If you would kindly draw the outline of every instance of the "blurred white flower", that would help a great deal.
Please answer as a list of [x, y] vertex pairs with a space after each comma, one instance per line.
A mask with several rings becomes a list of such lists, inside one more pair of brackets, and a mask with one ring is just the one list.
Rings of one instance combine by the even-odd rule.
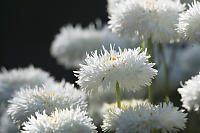
[[86, 96], [84, 92], [80, 90], [77, 90], [72, 84], [63, 82], [64, 83], [59, 83], [52, 85], [47, 85], [42, 87], [28, 88], [21, 89], [20, 91], [16, 92], [13, 99], [9, 100], [10, 104], [8, 108], [8, 112], [11, 117], [16, 124], [21, 125], [21, 123], [27, 120], [27, 118], [34, 114], [36, 112], [43, 112], [44, 109], [48, 115], [49, 114], [53, 111], [56, 109], [54, 108], [62, 109], [71, 107], [76, 108], [78, 105], [83, 110], [85, 109], [87, 105], [85, 99], [86, 101]]
[[151, 131], [158, 130], [162, 132], [163, 133], [172, 132], [176, 132], [180, 130], [185, 128], [186, 118], [187, 114], [182, 111], [183, 110], [178, 110], [178, 108], [173, 106], [173, 104], [169, 102], [167, 106], [166, 102], [157, 106], [154, 106], [147, 102], [142, 102], [138, 104], [132, 107], [133, 106], [128, 106], [121, 109], [112, 109], [108, 111], [107, 112], [104, 116], [105, 117], [104, 122], [102, 127], [104, 131], [114, 130], [118, 133], [130, 133], [134, 132], [145, 133], [150, 133]]
[[112, 14], [112, 11], [113, 13], [116, 9], [116, 6], [121, 2], [127, 1], [125, 0], [107, 0], [107, 10], [108, 14]]
[[0, 121], [0, 133], [19, 133], [19, 131], [14, 123], [13, 123], [8, 114], [5, 110], [1, 116]]
[[195, 0], [194, 1], [193, 3], [188, 5], [189, 7], [189, 9], [179, 15], [179, 23], [177, 25], [177, 31], [182, 35], [183, 35], [184, 38], [200, 42], [200, 2], [199, 2]]
[[111, 32], [112, 31], [108, 30], [107, 26], [105, 26], [101, 28], [101, 25], [99, 26], [100, 28], [96, 29], [94, 25], [90, 24], [88, 28], [83, 28], [79, 25], [78, 25], [74, 27], [71, 25], [67, 25], [66, 27], [62, 27], [59, 34], [57, 35], [56, 35], [55, 39], [52, 44], [50, 51], [52, 56], [56, 58], [58, 62], [59, 63], [63, 65], [67, 68], [69, 68], [78, 67], [81, 62], [82, 64], [82, 60], [84, 60], [86, 56], [85, 57], [86, 52], [88, 52], [93, 51], [97, 49], [101, 49], [102, 45], [103, 45], [107, 48], [108, 48], [110, 43], [120, 47], [125, 48], [134, 47], [136, 44], [137, 40], [132, 40], [125, 36], [119, 37]]
[[111, 15], [110, 16], [109, 27], [113, 32], [118, 34], [119, 35], [127, 35], [131, 37], [132, 38], [139, 35], [141, 39], [147, 40], [147, 39], [151, 38], [153, 42], [167, 43], [177, 41], [179, 40], [179, 36], [177, 32], [174, 30], [176, 26], [174, 25], [178, 23], [178, 14], [184, 10], [186, 5], [182, 4], [181, 4], [179, 0], [130, 0], [126, 0], [116, 5], [115, 11], [112, 11]]
[[117, 82], [119, 83], [119, 87], [122, 89], [132, 90], [134, 92], [137, 90], [142, 90], [140, 89], [144, 86], [149, 86], [151, 83], [152, 78], [157, 74], [157, 70], [151, 68], [156, 64], [152, 63], [148, 63], [148, 58], [150, 58], [150, 56], [146, 56], [147, 49], [143, 52], [142, 53], [141, 48], [131, 49], [124, 49], [124, 51], [122, 51], [119, 47], [119, 52], [115, 51], [110, 45], [110, 51], [107, 51], [103, 46], [103, 50], [98, 56], [97, 50], [91, 53], [91, 55], [87, 54], [87, 56], [85, 60], [85, 64], [80, 64], [81, 67], [79, 71], [75, 71], [75, 75], [79, 78], [78, 79], [77, 83], [81, 86], [81, 88], [89, 92], [95, 91], [100, 92], [102, 92], [108, 90], [115, 91], [116, 83]]
[[29, 121], [24, 123], [24, 125], [22, 133], [97, 133], [96, 128], [92, 123], [92, 119], [88, 117], [86, 112], [85, 111], [81, 111], [81, 109], [77, 108], [78, 109], [73, 109], [57, 110], [50, 115], [50, 116], [43, 112], [43, 114], [39, 114], [37, 111], [35, 114], [36, 117], [32, 116], [29, 119]]
[[2, 69], [2, 71], [0, 74], [0, 101], [7, 102], [7, 100], [11, 98], [11, 95], [15, 92], [13, 91], [17, 91], [22, 87], [30, 86], [33, 87], [36, 85], [38, 86], [42, 86], [42, 84], [44, 84], [48, 82], [53, 82], [54, 80], [54, 78], [49, 76], [51, 75], [49, 73], [44, 71], [39, 68], [35, 68], [34, 66], [30, 66], [26, 68], [13, 69], [8, 71], [6, 69]]
[[183, 103], [183, 107], [190, 111], [190, 110], [195, 109], [193, 110], [198, 111], [200, 107], [200, 72], [199, 74], [193, 77], [187, 81], [185, 83], [182, 87], [183, 88], [179, 88], [178, 91], [181, 95], [181, 100]]

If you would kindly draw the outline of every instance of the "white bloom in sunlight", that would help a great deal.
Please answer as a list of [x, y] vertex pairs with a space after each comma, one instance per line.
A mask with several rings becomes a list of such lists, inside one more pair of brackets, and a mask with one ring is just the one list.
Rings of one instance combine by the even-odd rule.
[[180, 14], [179, 21], [179, 23], [177, 25], [177, 31], [181, 34], [187, 39], [188, 39], [200, 42], [200, 2], [199, 2], [195, 0], [194, 1], [192, 4], [189, 4], [189, 9], [186, 11]]
[[161, 133], [174, 132], [178, 132], [179, 130], [183, 130], [186, 126], [185, 124], [187, 120], [186, 115], [187, 117], [187, 113], [184, 113], [184, 110], [179, 110], [179, 108], [172, 105], [174, 104], [170, 102], [169, 101], [168, 105], [165, 103], [163, 103], [158, 106], [157, 107], [156, 112], [157, 110], [158, 121], [158, 125], [160, 126], [156, 127], [163, 132]]
[[178, 91], [181, 95], [182, 99], [181, 100], [183, 103], [183, 107], [184, 107], [188, 110], [190, 110], [195, 109], [193, 110], [198, 111], [200, 107], [200, 72], [199, 74], [193, 77], [184, 83], [186, 84], [181, 87], [183, 88], [179, 88]]
[[150, 56], [146, 56], [147, 49], [143, 52], [141, 52], [141, 48], [131, 49], [124, 49], [124, 51], [122, 51], [119, 47], [119, 52], [115, 51], [110, 45], [110, 51], [107, 51], [103, 46], [103, 50], [98, 56], [97, 50], [91, 53], [91, 55], [87, 54], [87, 58], [85, 60], [85, 64], [80, 64], [81, 67], [79, 71], [75, 71], [75, 75], [79, 78], [78, 79], [77, 83], [81, 86], [81, 88], [89, 92], [94, 91], [102, 92], [103, 91], [108, 90], [115, 91], [116, 83], [117, 82], [119, 83], [119, 87], [122, 89], [133, 90], [131, 91], [141, 90], [142, 87], [148, 85], [148, 87], [151, 83], [152, 78], [157, 74], [157, 70], [151, 68], [156, 64], [152, 63], [148, 63], [148, 58], [150, 58]]
[[2, 69], [2, 71], [0, 74], [0, 100], [3, 101], [7, 102], [7, 100], [11, 98], [11, 95], [15, 92], [13, 91], [17, 91], [22, 87], [30, 86], [33, 87], [36, 85], [38, 86], [42, 86], [42, 84], [44, 84], [48, 82], [53, 82], [54, 80], [50, 75], [49, 73], [44, 71], [39, 68], [36, 68], [32, 66], [30, 66], [26, 68], [13, 69], [8, 71], [6, 69]]
[[107, 27], [107, 26], [102, 27], [100, 23], [99, 28], [100, 29], [96, 29], [94, 25], [90, 24], [88, 28], [83, 28], [79, 25], [78, 25], [74, 27], [71, 25], [67, 25], [66, 27], [62, 27], [59, 34], [57, 35], [56, 35], [55, 39], [52, 43], [51, 50], [50, 48], [51, 55], [57, 59], [58, 63], [62, 64], [63, 65], [67, 68], [78, 67], [80, 63], [84, 60], [86, 56], [85, 57], [86, 52], [88, 52], [93, 51], [97, 49], [101, 49], [102, 45], [103, 45], [107, 48], [109, 48], [109, 44], [111, 43], [121, 47], [124, 48], [134, 47], [136, 44], [137, 40], [132, 40], [125, 36], [119, 37], [111, 32]]
[[71, 107], [75, 108], [79, 105], [83, 110], [85, 109], [87, 105], [85, 101], [86, 100], [86, 96], [84, 92], [76, 89], [73, 84], [67, 83], [59, 83], [61, 84], [48, 85], [41, 87], [29, 88], [21, 89], [20, 91], [16, 92], [13, 99], [8, 101], [10, 104], [8, 108], [8, 112], [11, 117], [15, 123], [19, 125], [23, 122], [27, 120], [27, 118], [34, 114], [36, 112], [43, 112], [44, 109], [48, 115], [49, 114], [53, 111], [56, 109], [54, 108], [62, 109]]
[[141, 102], [134, 106], [130, 106], [124, 107], [121, 109], [112, 109], [108, 111], [107, 112], [104, 116], [104, 120], [103, 125], [102, 127], [104, 131], [116, 131], [116, 133], [131, 133], [135, 132], [144, 133], [150, 133], [151, 131], [158, 130], [162, 132], [163, 133], [172, 132], [176, 132], [181, 129], [185, 129], [186, 117], [187, 114], [182, 112], [183, 111], [179, 111], [177, 107], [174, 107], [172, 103], [169, 103], [168, 106], [164, 103], [157, 106], [154, 106], [147, 102]]
[[117, 108], [116, 106], [107, 111], [104, 115], [103, 125], [102, 127], [104, 131], [116, 131], [116, 133], [132, 133], [130, 132], [149, 133], [146, 131], [150, 130], [150, 125], [153, 121], [152, 117], [150, 117], [154, 110], [154, 106], [147, 102], [141, 102], [137, 104], [132, 106], [122, 106], [122, 109]]
[[179, 36], [177, 32], [174, 30], [176, 26], [174, 25], [178, 23], [178, 14], [185, 9], [185, 5], [181, 4], [179, 0], [127, 0], [116, 5], [115, 11], [112, 11], [111, 16], [110, 14], [109, 28], [111, 28], [113, 32], [118, 34], [119, 35], [128, 35], [132, 38], [139, 35], [142, 39], [146, 40], [150, 38], [151, 37], [153, 42], [167, 43], [179, 40]]
[[78, 107], [77, 109], [73, 109], [67, 110], [69, 109], [61, 110], [57, 110], [50, 115], [50, 116], [43, 112], [43, 114], [39, 114], [37, 111], [35, 115], [37, 117], [31, 116], [29, 119], [29, 121], [24, 123], [24, 125], [22, 133], [97, 133], [96, 128], [92, 123], [92, 119], [88, 117], [86, 112], [85, 111], [81, 111]]
[[131, 100], [122, 100], [121, 103], [121, 108], [123, 109], [119, 109], [117, 106], [117, 103], [116, 102], [109, 104], [105, 103], [102, 108], [102, 111], [101, 109], [104, 118], [103, 123], [104, 125], [102, 127], [104, 131], [112, 130], [116, 130], [114, 129], [118, 128], [119, 124], [118, 118], [122, 111], [130, 107], [134, 108], [134, 107], [139, 105], [140, 104], [148, 104], [148, 102], [146, 101], [133, 99]]

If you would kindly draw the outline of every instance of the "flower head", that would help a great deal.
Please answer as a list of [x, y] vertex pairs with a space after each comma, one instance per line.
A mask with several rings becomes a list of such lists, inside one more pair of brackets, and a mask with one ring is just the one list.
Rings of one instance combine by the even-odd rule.
[[158, 117], [156, 120], [159, 126], [157, 127], [155, 127], [162, 131], [162, 133], [173, 132], [179, 132], [177, 131], [182, 130], [186, 127], [185, 124], [187, 120], [186, 115], [187, 117], [187, 113], [184, 113], [184, 110], [179, 110], [179, 108], [174, 106], [173, 105], [170, 101], [168, 104], [164, 103], [160, 103], [156, 108], [156, 112], [157, 114], [155, 116], [157, 115]]
[[193, 77], [189, 80], [185, 82], [185, 86], [184, 84], [183, 87], [178, 89], [178, 91], [181, 95], [182, 99], [181, 100], [183, 103], [183, 108], [184, 106], [187, 110], [191, 110], [193, 109], [197, 111], [200, 109], [200, 72], [199, 74]]
[[50, 75], [49, 73], [42, 70], [38, 68], [32, 67], [34, 66], [30, 66], [26, 68], [13, 69], [8, 71], [6, 69], [2, 69], [2, 71], [0, 74], [0, 100], [5, 101], [6, 101], [11, 98], [11, 95], [15, 92], [13, 91], [17, 91], [21, 88], [24, 87], [29, 86], [33, 87], [37, 85], [37, 86], [41, 86], [46, 83], [53, 82], [54, 80], [54, 78], [50, 77]]
[[161, 104], [157, 106], [154, 106], [147, 102], [139, 103], [134, 106], [126, 106], [125, 108], [119, 109], [114, 109], [107, 111], [107, 112], [104, 116], [105, 118], [102, 127], [104, 131], [113, 130], [114, 130], [118, 133], [130, 133], [134, 132], [145, 133], [149, 133], [154, 130], [159, 130], [163, 133], [170, 132], [175, 132], [181, 129], [185, 129], [186, 116], [187, 114], [181, 111], [176, 107], [174, 107], [172, 103], [168, 103], [168, 105], [165, 103]]
[[118, 34], [119, 35], [123, 35], [125, 34], [131, 36], [129, 37], [134, 37], [139, 35], [142, 39], [146, 40], [150, 38], [151, 38], [153, 42], [167, 43], [178, 40], [179, 36], [175, 30], [175, 25], [178, 21], [178, 14], [185, 9], [185, 6], [178, 0], [172, 1], [174, 0], [126, 0], [116, 5], [115, 11], [112, 11], [111, 16], [110, 14], [109, 28], [111, 28], [113, 32]]
[[67, 83], [59, 83], [61, 84], [48, 85], [41, 87], [29, 88], [21, 89], [20, 91], [16, 92], [13, 99], [9, 100], [10, 106], [9, 104], [8, 111], [9, 115], [10, 115], [14, 122], [18, 124], [19, 126], [23, 122], [27, 120], [27, 118], [34, 114], [35, 112], [39, 112], [41, 113], [44, 109], [46, 112], [46, 114], [50, 114], [51, 112], [55, 110], [55, 108], [62, 109], [71, 107], [76, 108], [77, 106], [81, 106], [79, 107], [84, 110], [85, 109], [87, 105], [85, 101], [86, 97], [85, 93], [81, 91], [76, 89], [73, 84]]
[[110, 43], [115, 43], [116, 45], [124, 48], [133, 47], [137, 40], [134, 41], [125, 36], [121, 37], [119, 37], [114, 34], [109, 30], [108, 30], [107, 26], [101, 27], [97, 29], [92, 24], [87, 28], [82, 28], [82, 27], [78, 25], [74, 27], [71, 26], [71, 25], [61, 28], [60, 33], [56, 35], [55, 39], [52, 44], [51, 49], [51, 55], [56, 58], [59, 63], [63, 65], [67, 68], [76, 67], [80, 66], [79, 65], [85, 57], [85, 53], [88, 52], [92, 51], [96, 49], [100, 49], [103, 45], [107, 48], [108, 48]]
[[37, 112], [35, 113], [35, 117], [33, 116], [30, 117], [28, 122], [25, 122], [24, 125], [22, 133], [50, 133], [54, 132], [59, 133], [96, 133], [94, 124], [92, 124], [92, 119], [88, 117], [86, 112], [81, 110], [80, 108], [76, 108], [78, 109], [73, 109], [57, 110], [50, 115], [50, 116], [44, 112], [41, 114]]
[[200, 42], [200, 2], [199, 2], [195, 0], [194, 1], [192, 4], [187, 4], [189, 5], [189, 9], [188, 10], [184, 12], [179, 15], [179, 23], [177, 25], [177, 30], [180, 34], [184, 36], [184, 38]]
[[116, 82], [118, 82], [120, 88], [134, 91], [139, 90], [140, 90], [142, 86], [149, 85], [150, 85], [151, 81], [152, 78], [157, 74], [157, 70], [151, 68], [156, 64], [152, 63], [148, 63], [148, 58], [150, 58], [150, 56], [146, 56], [146, 50], [143, 52], [141, 52], [141, 48], [131, 49], [124, 49], [124, 51], [122, 51], [119, 47], [119, 52], [115, 51], [111, 45], [110, 51], [107, 51], [103, 46], [103, 53], [101, 50], [101, 54], [98, 55], [97, 50], [91, 53], [91, 55], [87, 54], [87, 56], [85, 60], [85, 64], [80, 64], [81, 67], [79, 71], [75, 71], [76, 75], [78, 79], [77, 83], [81, 86], [82, 89], [85, 89], [90, 92], [93, 90], [98, 90], [96, 91], [101, 92], [105, 90], [115, 90]]

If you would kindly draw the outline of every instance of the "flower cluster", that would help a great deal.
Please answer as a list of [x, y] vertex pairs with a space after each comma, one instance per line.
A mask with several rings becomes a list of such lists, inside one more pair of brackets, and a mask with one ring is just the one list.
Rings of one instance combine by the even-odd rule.
[[56, 83], [58, 84], [49, 85], [45, 85], [41, 87], [27, 88], [22, 89], [14, 94], [14, 98], [10, 100], [9, 101], [10, 104], [8, 108], [8, 112], [11, 117], [16, 124], [20, 125], [24, 122], [28, 120], [26, 119], [36, 112], [42, 113], [45, 109], [46, 114], [51, 114], [55, 109], [55, 108], [59, 109], [72, 108], [76, 108], [79, 106], [84, 111], [87, 105], [85, 101], [86, 97], [85, 93], [81, 91], [76, 89], [72, 84], [68, 83]]
[[11, 98], [11, 96], [14, 92], [19, 90], [20, 88], [27, 87], [27, 86], [34, 87], [35, 85], [40, 86], [42, 86], [42, 84], [49, 83], [54, 81], [54, 78], [50, 76], [50, 74], [49, 73], [44, 71], [39, 68], [36, 68], [32, 66], [30, 66], [26, 68], [13, 69], [11, 70], [2, 69], [2, 71], [0, 74], [0, 100], [2, 101], [6, 101]]
[[[64, 65], [68, 69], [78, 68], [73, 72], [77, 79], [78, 88], [68, 82], [63, 81], [59, 82], [54, 80], [49, 73], [37, 68], [30, 66], [26, 68], [13, 69], [9, 71], [3, 68], [0, 74], [0, 132], [6, 133], [9, 132], [36, 133], [95, 133], [100, 130], [105, 132], [126, 133], [175, 133], [186, 128], [186, 123], [188, 119], [184, 109], [180, 109], [173, 104], [171, 97], [170, 90], [176, 88], [181, 96], [182, 106], [189, 111], [192, 110], [199, 111], [200, 107], [200, 73], [190, 79], [180, 88], [171, 85], [180, 80], [189, 73], [179, 74], [184, 71], [188, 71], [192, 74], [199, 70], [199, 51], [200, 47], [196, 44], [191, 46], [186, 46], [190, 42], [200, 43], [200, 2], [195, 0], [186, 6], [185, 2], [178, 0], [107, 0], [107, 9], [109, 16], [109, 20], [108, 25], [102, 26], [101, 21], [97, 21], [96, 25], [90, 24], [86, 29], [79, 25], [73, 26], [70, 24], [61, 28], [60, 33], [56, 35], [50, 49], [51, 55], [57, 59], [58, 63]], [[157, 87], [159, 90], [159, 96], [163, 98], [164, 94], [166, 102], [158, 103], [157, 96], [152, 95]], [[172, 43], [183, 43], [177, 51], [177, 45], [161, 45]], [[140, 99], [146, 99], [146, 89], [148, 86], [148, 100], [137, 100]], [[166, 90], [162, 95], [162, 88]], [[152, 80], [158, 75], [159, 76], [156, 80]], [[141, 48], [136, 45], [141, 44]], [[184, 39], [188, 39], [186, 43]]]
[[154, 106], [149, 103], [145, 101], [143, 102], [139, 102], [134, 105], [126, 105], [124, 106], [120, 109], [116, 107], [112, 108], [111, 108], [106, 112], [104, 116], [105, 118], [103, 122], [103, 126], [102, 127], [104, 131], [116, 131], [116, 133], [129, 133], [134, 132], [145, 133], [149, 133], [152, 131], [157, 130], [163, 132], [163, 133], [168, 132], [175, 132], [179, 130], [180, 129], [184, 129], [185, 127], [185, 123], [187, 119], [186, 116], [187, 114], [180, 110], [179, 111], [177, 107], [174, 107], [172, 103], [168, 103], [168, 104], [164, 103], [156, 106]]

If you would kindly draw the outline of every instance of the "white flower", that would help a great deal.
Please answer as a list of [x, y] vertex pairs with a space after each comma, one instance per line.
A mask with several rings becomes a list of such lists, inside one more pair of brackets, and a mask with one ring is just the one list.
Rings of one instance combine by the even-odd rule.
[[184, 113], [184, 110], [179, 110], [178, 107], [174, 107], [172, 103], [170, 102], [169, 101], [168, 105], [165, 103], [161, 104], [158, 106], [157, 107], [156, 112], [157, 110], [157, 115], [158, 117], [156, 121], [158, 121], [158, 125], [160, 126], [156, 127], [163, 132], [162, 133], [174, 132], [178, 132], [181, 128], [182, 131], [185, 127], [185, 124], [187, 120], [186, 115], [187, 117], [187, 113]]
[[8, 71], [6, 69], [2, 69], [2, 71], [0, 74], [0, 100], [6, 102], [7, 102], [7, 100], [11, 98], [11, 95], [15, 92], [13, 91], [17, 91], [22, 87], [29, 86], [34, 87], [35, 85], [39, 86], [43, 86], [41, 85], [44, 84], [48, 82], [53, 82], [54, 80], [50, 75], [49, 73], [42, 70], [38, 68], [34, 68], [33, 66], [30, 66], [26, 68], [13, 69]]
[[35, 114], [36, 117], [32, 116], [29, 119], [29, 121], [24, 123], [24, 125], [22, 133], [97, 133], [97, 131], [95, 131], [96, 127], [92, 124], [92, 119], [88, 117], [86, 112], [85, 111], [81, 111], [78, 107], [77, 109], [73, 109], [57, 110], [50, 115], [50, 116], [43, 112], [43, 114], [39, 114], [37, 111]]
[[[105, 91], [101, 93], [93, 93], [92, 95], [88, 95], [88, 114], [93, 118], [95, 125], [100, 125], [102, 123], [103, 117], [103, 113], [106, 108], [107, 103], [111, 103], [116, 102], [116, 92], [110, 91]], [[125, 89], [123, 91], [121, 88], [120, 92], [120, 96], [121, 100], [130, 99], [134, 98], [132, 97], [139, 99], [146, 97], [146, 90], [144, 89], [141, 90], [136, 92], [131, 92]], [[122, 100], [121, 103], [122, 105]]]
[[145, 104], [149, 102], [140, 100], [133, 99], [131, 100], [122, 100], [121, 103], [121, 108], [123, 109], [119, 109], [117, 106], [117, 103], [116, 102], [109, 104], [105, 103], [102, 108], [101, 110], [104, 118], [102, 127], [104, 131], [111, 130], [115, 130], [119, 125], [119, 121], [118, 117], [120, 116], [123, 111], [124, 110], [130, 107], [134, 108], [134, 107], [139, 105], [140, 104]]
[[152, 63], [148, 63], [148, 58], [150, 58], [150, 56], [146, 56], [146, 50], [143, 52], [141, 52], [141, 48], [131, 49], [124, 49], [124, 51], [122, 51], [119, 47], [119, 52], [116, 52], [110, 45], [110, 52], [108, 51], [103, 47], [103, 53], [101, 50], [101, 54], [98, 55], [97, 50], [91, 53], [91, 55], [87, 54], [87, 58], [85, 60], [85, 64], [80, 64], [81, 67], [79, 71], [75, 71], [76, 75], [78, 79], [77, 83], [81, 86], [82, 89], [84, 89], [89, 92], [94, 91], [102, 92], [103, 91], [108, 90], [115, 91], [116, 83], [117, 82], [119, 83], [119, 87], [123, 89], [132, 90], [132, 91], [141, 90], [142, 87], [151, 84], [151, 79], [157, 74], [157, 70], [151, 68], [156, 64]]
[[8, 112], [11, 117], [16, 124], [21, 125], [21, 123], [27, 120], [27, 116], [28, 118], [36, 112], [43, 112], [44, 109], [48, 115], [49, 114], [53, 111], [56, 109], [54, 108], [62, 109], [71, 107], [75, 108], [79, 105], [83, 110], [85, 109], [87, 105], [85, 101], [86, 97], [85, 93], [81, 91], [76, 89], [73, 84], [67, 83], [60, 83], [62, 84], [49, 85], [41, 87], [30, 88], [28, 89], [26, 88], [19, 91], [15, 93], [13, 100], [9, 100], [10, 106], [9, 104]]
[[179, 0], [130, 0], [126, 0], [116, 5], [115, 11], [112, 12], [110, 18], [109, 24], [109, 28], [111, 28], [113, 32], [118, 34], [119, 35], [128, 35], [133, 38], [134, 37], [138, 35], [142, 38], [141, 39], [147, 40], [147, 39], [151, 38], [153, 42], [167, 43], [171, 42], [176, 41], [180, 38], [179, 37], [178, 33], [174, 30], [176, 26], [174, 25], [178, 23], [178, 14], [185, 9], [185, 5], [181, 4]]
[[119, 37], [114, 34], [109, 30], [108, 30], [107, 26], [102, 27], [102, 29], [99, 25], [100, 29], [96, 29], [93, 24], [88, 27], [83, 29], [81, 26], [78, 25], [74, 27], [70, 25], [61, 28], [60, 33], [56, 35], [55, 39], [52, 44], [51, 49], [51, 55], [56, 58], [59, 63], [63, 65], [67, 68], [76, 67], [80, 66], [79, 65], [86, 56], [85, 55], [86, 52], [94, 51], [96, 49], [101, 49], [102, 45], [103, 45], [107, 48], [108, 48], [110, 43], [115, 43], [117, 47], [118, 46], [125, 48], [134, 47], [137, 41], [138, 40], [132, 40], [125, 36], [121, 37]]
[[200, 42], [200, 2], [199, 2], [195, 0], [194, 1], [192, 4], [187, 4], [189, 5], [189, 9], [186, 11], [180, 14], [179, 19], [179, 23], [177, 25], [177, 30], [180, 34], [184, 36], [184, 38]]
[[185, 86], [184, 84], [183, 87], [178, 89], [178, 91], [181, 95], [182, 99], [181, 100], [183, 103], [183, 107], [184, 107], [188, 110], [190, 110], [195, 109], [193, 110], [198, 111], [200, 107], [200, 72], [199, 74], [193, 77], [189, 80], [185, 82]]
[[104, 116], [103, 125], [102, 127], [104, 131], [116, 131], [116, 133], [131, 133], [133, 132], [146, 133], [150, 130], [150, 126], [149, 126], [153, 121], [152, 117], [150, 117], [154, 110], [154, 107], [149, 103], [145, 101], [144, 102], [140, 102], [135, 104], [135, 105], [130, 106], [130, 105], [122, 107], [122, 109], [117, 108], [116, 106], [107, 111]]
[[124, 108], [122, 108], [120, 112], [119, 109], [113, 109], [108, 111], [104, 116], [105, 117], [104, 122], [102, 127], [104, 131], [114, 130], [118, 133], [131, 133], [135, 132], [144, 133], [150, 133], [150, 132], [155, 130], [159, 130], [163, 133], [172, 132], [176, 132], [181, 129], [185, 129], [186, 116], [187, 114], [182, 111], [179, 111], [177, 107], [174, 107], [172, 103], [168, 103], [168, 105], [165, 103], [155, 106], [152, 105], [147, 102], [141, 102], [134, 106], [128, 106]]
[[127, 0], [107, 0], [107, 10], [108, 14], [112, 14], [112, 11], [113, 13], [116, 9], [116, 6], [121, 2], [125, 1]]

